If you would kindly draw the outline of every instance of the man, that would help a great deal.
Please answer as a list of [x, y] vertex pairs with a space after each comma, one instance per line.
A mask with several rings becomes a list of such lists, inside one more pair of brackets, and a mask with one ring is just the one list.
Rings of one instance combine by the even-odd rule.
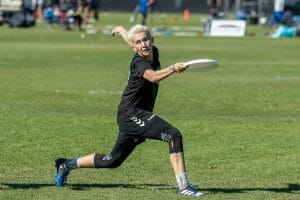
[[99, 154], [97, 153], [74, 159], [68, 159], [61, 158], [56, 160], [57, 173], [56, 176], [56, 186], [63, 186], [70, 171], [77, 168], [118, 168], [134, 149], [138, 145], [148, 139], [154, 139], [164, 141], [169, 144], [169, 155], [172, 167], [175, 174], [178, 186], [177, 194], [189, 196], [203, 196], [204, 194], [195, 189], [188, 181], [185, 168], [182, 138], [181, 133], [173, 126], [152, 112], [153, 110], [158, 90], [158, 83], [172, 74], [178, 72], [182, 72], [186, 69], [183, 63], [176, 63], [164, 69], [160, 69], [159, 53], [157, 48], [153, 44], [153, 39], [147, 27], [142, 25], [134, 25], [128, 32], [124, 27], [120, 26], [115, 27], [112, 31], [113, 36], [118, 32], [122, 37], [133, 49], [136, 52], [131, 62], [127, 85], [123, 93], [121, 101], [118, 108], [117, 120], [119, 128], [119, 134], [114, 147], [110, 154]]
[[131, 24], [132, 23], [135, 22], [138, 13], [140, 13], [142, 16], [142, 25], [146, 25], [147, 21], [147, 17], [148, 17], [149, 10], [151, 11], [153, 7], [156, 3], [155, 0], [139, 0], [139, 2], [136, 6], [134, 10], [132, 15], [129, 20]]
[[210, 15], [214, 18], [217, 18], [218, 16], [218, 12], [219, 12], [221, 8], [222, 0], [207, 0], [207, 5], [209, 8]]
[[283, 16], [285, 4], [285, 0], [274, 0], [274, 23], [277, 24], [281, 22]]
[[209, 34], [210, 32], [212, 21], [218, 18], [219, 18], [219, 13], [221, 10], [221, 8], [222, 0], [207, 0], [206, 3], [209, 9], [209, 11], [210, 15], [209, 15], [207, 20], [204, 25], [205, 30], [205, 34]]

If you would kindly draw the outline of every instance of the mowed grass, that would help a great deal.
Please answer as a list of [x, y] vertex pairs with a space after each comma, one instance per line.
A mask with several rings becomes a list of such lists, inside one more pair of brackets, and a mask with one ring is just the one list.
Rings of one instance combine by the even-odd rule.
[[[0, 144], [1, 148], [0, 161], [0, 199], [182, 199], [175, 195], [176, 183], [168, 158], [168, 148], [166, 143], [155, 141], [148, 141], [138, 147], [120, 168], [112, 170], [108, 169], [85, 169], [72, 171], [66, 187], [58, 188], [54, 186], [54, 160], [59, 157], [77, 157], [95, 152], [109, 153], [117, 136], [116, 113], [122, 92], [126, 84], [129, 65], [133, 52], [121, 39], [101, 34], [89, 35], [84, 39], [80, 39], [80, 32], [49, 31], [43, 24], [31, 29], [16, 29], [0, 28]], [[190, 181], [207, 194], [206, 199], [300, 199], [300, 86], [299, 39], [289, 39], [271, 40], [263, 37], [264, 28], [256, 27], [249, 27], [256, 35], [243, 38], [175, 37], [155, 37], [155, 43], [159, 47], [162, 68], [175, 62], [198, 58], [216, 58], [220, 64], [218, 70], [205, 73], [186, 72], [181, 74], [175, 74], [161, 82], [155, 112], [181, 130], [184, 140], [187, 169]], [[122, 24], [129, 27], [127, 14], [105, 13], [98, 27], [103, 28], [105, 24]], [[190, 24], [180, 21], [180, 27], [200, 24], [199, 17], [193, 15]]]

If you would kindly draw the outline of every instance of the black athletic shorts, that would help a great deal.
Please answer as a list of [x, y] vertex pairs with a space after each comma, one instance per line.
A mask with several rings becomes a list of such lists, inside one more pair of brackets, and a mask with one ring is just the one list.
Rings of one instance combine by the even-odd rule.
[[[180, 132], [174, 127], [161, 118], [150, 112], [141, 110], [141, 112], [127, 121], [118, 122], [119, 128], [120, 131], [114, 146], [110, 154], [96, 154], [95, 159], [95, 164], [96, 168], [115, 168], [120, 166], [123, 162], [131, 153], [135, 148], [136, 146], [145, 141], [145, 139], [154, 139], [164, 141], [169, 143], [170, 153], [183, 152], [183, 147]], [[174, 140], [171, 138], [174, 137]]]
[[119, 135], [118, 140], [122, 140], [122, 138], [131, 138], [136, 142], [134, 143], [139, 144], [145, 141], [146, 138], [150, 139], [163, 140], [161, 133], [162, 133], [166, 130], [171, 129], [169, 128], [173, 126], [158, 116], [148, 111], [143, 111], [138, 113], [138, 115], [131, 118], [130, 120], [121, 122], [118, 123], [119, 127]]

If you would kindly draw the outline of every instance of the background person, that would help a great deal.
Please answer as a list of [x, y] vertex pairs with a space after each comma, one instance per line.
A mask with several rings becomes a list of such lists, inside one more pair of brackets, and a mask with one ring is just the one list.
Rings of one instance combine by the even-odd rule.
[[85, 10], [84, 8], [85, 18], [85, 22], [86, 20], [85, 24], [91, 23], [95, 23], [94, 22], [99, 20], [98, 10], [100, 5], [100, 0], [82, 0], [86, 2], [82, 4], [85, 4]]
[[33, 12], [37, 22], [41, 22], [43, 19], [43, 0], [32, 0], [32, 2]]
[[279, 24], [281, 21], [283, 16], [285, 4], [285, 0], [274, 0], [274, 12], [273, 16], [274, 20], [274, 24]]
[[130, 19], [129, 18], [130, 23], [134, 23], [136, 20], [138, 12], [139, 13], [140, 13], [142, 17], [142, 21], [141, 23], [142, 25], [146, 25], [147, 24], [147, 20], [148, 14], [151, 10], [152, 6], [155, 5], [155, 0], [139, 0], [139, 2], [135, 8]]
[[219, 12], [221, 11], [221, 7], [222, 1], [220, 0], [207, 0], [206, 4], [207, 4], [209, 10], [209, 14], [208, 18], [204, 24], [204, 29], [206, 33], [208, 33], [210, 32], [211, 24], [213, 20], [218, 18], [219, 16]]
[[220, 15], [218, 15], [221, 10], [221, 6], [222, 0], [207, 0], [207, 7], [208, 5], [210, 15], [214, 18], [216, 18]]
[[281, 38], [296, 37], [297, 35], [297, 27], [295, 22], [293, 18], [293, 8], [290, 6], [285, 6], [285, 10], [278, 25], [275, 25], [272, 29], [269, 34], [269, 37], [274, 38]]

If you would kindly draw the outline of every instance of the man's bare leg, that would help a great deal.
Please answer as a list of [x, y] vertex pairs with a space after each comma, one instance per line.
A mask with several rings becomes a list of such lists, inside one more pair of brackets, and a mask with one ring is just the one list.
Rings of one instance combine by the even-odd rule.
[[179, 152], [177, 153], [171, 153], [170, 155], [170, 159], [172, 167], [174, 171], [175, 175], [182, 173], [186, 171], [184, 157], [183, 152]]
[[177, 153], [171, 153], [170, 156], [170, 161], [176, 177], [176, 179], [178, 186], [177, 194], [191, 196], [195, 197], [204, 196], [204, 193], [201, 192], [197, 189], [190, 185], [188, 179], [187, 180], [186, 170], [183, 152], [179, 152]]
[[183, 189], [183, 188], [187, 187], [188, 183], [187, 177], [186, 174], [186, 170], [185, 165], [184, 156], [183, 152], [179, 152], [177, 153], [171, 153], [169, 157], [170, 157], [170, 161], [175, 175], [176, 177], [177, 182], [179, 189]]
[[92, 154], [78, 158], [77, 163], [78, 167], [83, 168], [95, 168], [95, 161], [94, 163], [95, 154]]

